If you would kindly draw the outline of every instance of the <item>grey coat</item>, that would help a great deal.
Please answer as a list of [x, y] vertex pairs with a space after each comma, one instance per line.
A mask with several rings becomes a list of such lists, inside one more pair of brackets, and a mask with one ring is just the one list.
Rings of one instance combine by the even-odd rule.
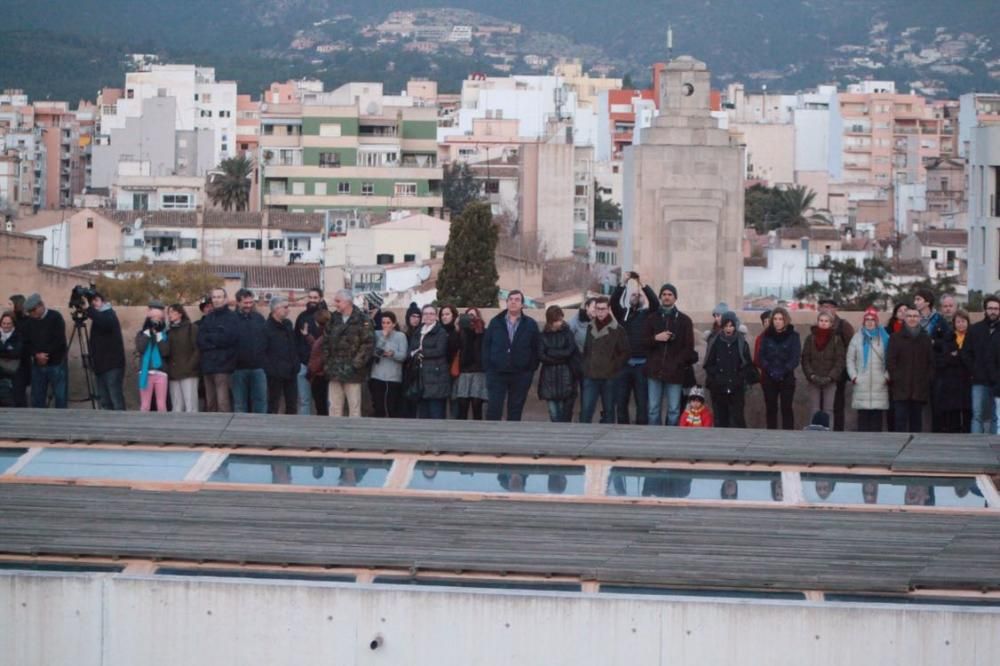
[[849, 377], [854, 383], [853, 390], [852, 407], [857, 410], [888, 410], [890, 406], [888, 375], [886, 367], [887, 349], [883, 348], [881, 339], [877, 336], [872, 340], [867, 367], [864, 368], [863, 333], [860, 329], [853, 337], [849, 345], [846, 360], [846, 369]]
[[[403, 379], [403, 364], [407, 358], [408, 352], [408, 342], [406, 336], [398, 331], [393, 331], [387, 339], [383, 331], [379, 330], [375, 333], [374, 353], [375, 357], [370, 378], [387, 382], [401, 383]], [[394, 354], [390, 358], [383, 355], [385, 351], [390, 351]]]
[[423, 385], [422, 399], [445, 399], [451, 396], [451, 381], [448, 356], [448, 334], [438, 322], [427, 334], [421, 338], [421, 328], [415, 330], [409, 340], [409, 351], [412, 356], [420, 349], [420, 374]]

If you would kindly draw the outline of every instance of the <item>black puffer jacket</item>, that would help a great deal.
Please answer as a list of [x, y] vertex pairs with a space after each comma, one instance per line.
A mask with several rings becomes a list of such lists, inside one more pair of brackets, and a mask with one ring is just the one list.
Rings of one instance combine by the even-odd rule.
[[960, 354], [961, 358], [970, 372], [972, 383], [978, 385], [992, 385], [995, 379], [992, 375], [997, 348], [1000, 343], [1000, 322], [992, 322], [985, 319], [970, 326]]
[[300, 359], [298, 352], [298, 339], [291, 322], [287, 319], [280, 322], [273, 317], [269, 317], [266, 321], [263, 334], [264, 346], [263, 367], [267, 376], [285, 380], [292, 379], [299, 373]]
[[419, 362], [420, 374], [423, 386], [422, 399], [445, 399], [451, 396], [451, 378], [449, 373], [448, 348], [448, 332], [438, 323], [421, 339], [421, 329], [415, 330], [409, 340], [409, 350], [411, 354], [420, 349]]
[[237, 369], [258, 369], [264, 367], [265, 332], [266, 320], [259, 312], [253, 310], [247, 314], [237, 311], [236, 316], [240, 324], [237, 364]]
[[113, 369], [125, 369], [125, 355], [122, 331], [119, 320], [113, 309], [107, 308], [100, 310], [90, 307], [87, 311], [91, 320], [90, 343], [90, 358], [94, 374], [102, 374]]
[[576, 397], [580, 363], [580, 354], [575, 341], [575, 337], [569, 326], [564, 324], [561, 328], [553, 331], [543, 331], [539, 337], [538, 354], [541, 364], [538, 382], [538, 397], [543, 400], [567, 400]]
[[197, 342], [201, 357], [201, 369], [203, 375], [218, 374], [231, 374], [236, 368], [238, 352], [240, 320], [232, 311], [224, 307], [218, 310], [214, 310], [199, 321], [197, 333]]
[[764, 332], [760, 350], [760, 362], [763, 373], [766, 377], [774, 381], [779, 381], [789, 378], [793, 378], [795, 369], [799, 366], [801, 357], [801, 343], [799, 335], [791, 324], [780, 332], [776, 331], [773, 326], [769, 326]]
[[743, 391], [746, 385], [746, 370], [752, 363], [752, 358], [748, 344], [744, 336], [737, 332], [733, 336], [715, 335], [707, 352], [704, 367], [706, 374], [706, 384], [710, 390], [726, 393], [735, 393]]

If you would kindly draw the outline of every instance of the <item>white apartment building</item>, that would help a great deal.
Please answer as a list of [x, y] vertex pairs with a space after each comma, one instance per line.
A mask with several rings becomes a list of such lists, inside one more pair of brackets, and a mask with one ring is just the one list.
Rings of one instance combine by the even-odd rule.
[[968, 179], [969, 183], [968, 206], [968, 286], [970, 290], [979, 290], [985, 293], [997, 293], [1000, 289], [1000, 125], [987, 125], [972, 128], [969, 133], [968, 158]]

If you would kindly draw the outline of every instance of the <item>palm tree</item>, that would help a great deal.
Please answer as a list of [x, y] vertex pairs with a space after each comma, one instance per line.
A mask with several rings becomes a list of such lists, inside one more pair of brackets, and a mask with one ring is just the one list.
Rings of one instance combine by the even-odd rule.
[[796, 186], [781, 192], [779, 201], [780, 207], [778, 213], [780, 226], [787, 227], [807, 227], [813, 224], [831, 224], [829, 217], [823, 213], [814, 209], [813, 205], [816, 195], [814, 191], [804, 186]]
[[219, 205], [226, 211], [236, 210], [241, 211], [247, 210], [249, 203], [249, 196], [251, 188], [251, 176], [254, 166], [252, 161], [244, 155], [223, 160], [217, 171], [211, 175], [207, 189], [207, 193], [213, 204]]

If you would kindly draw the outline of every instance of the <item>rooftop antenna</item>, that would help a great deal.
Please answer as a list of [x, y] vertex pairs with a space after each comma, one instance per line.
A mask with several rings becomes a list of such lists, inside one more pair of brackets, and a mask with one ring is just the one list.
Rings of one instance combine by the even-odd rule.
[[668, 59], [672, 59], [673, 45], [673, 39], [672, 24], [669, 24], [667, 32], [667, 41]]

